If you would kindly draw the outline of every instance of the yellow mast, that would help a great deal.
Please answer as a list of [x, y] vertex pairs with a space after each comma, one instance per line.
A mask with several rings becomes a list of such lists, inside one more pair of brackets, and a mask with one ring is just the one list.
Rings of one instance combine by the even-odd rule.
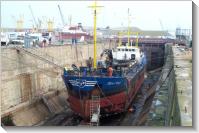
[[96, 46], [96, 18], [97, 20], [96, 11], [96, 2], [95, 0], [95, 4], [94, 7], [95, 5], [94, 14], [94, 60], [93, 65], [94, 63], [94, 68], [97, 68], [96, 63], [96, 53], [97, 55]]
[[97, 38], [96, 37], [96, 28], [97, 14], [97, 8], [102, 7], [104, 6], [97, 6], [97, 5], [96, 1], [95, 1], [93, 6], [89, 6], [90, 8], [94, 8], [94, 29], [93, 33], [95, 33], [93, 35], [94, 39], [93, 37], [94, 43], [94, 55], [93, 66], [96, 70], [97, 66], [97, 62], [96, 55], [97, 54], [96, 43]]

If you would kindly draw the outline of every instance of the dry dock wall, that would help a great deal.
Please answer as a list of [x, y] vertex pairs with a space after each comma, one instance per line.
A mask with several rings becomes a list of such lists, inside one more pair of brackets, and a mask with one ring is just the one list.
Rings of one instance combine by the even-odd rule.
[[[166, 45], [165, 52], [165, 63], [163, 67], [159, 82], [156, 89], [156, 93], [154, 99], [148, 119], [147, 125], [152, 126], [192, 126], [192, 71], [192, 63], [190, 63], [190, 59], [192, 58], [191, 52], [190, 51], [186, 51], [180, 52], [180, 48], [170, 45]], [[187, 70], [184, 69], [185, 65]]]
[[[1, 48], [1, 68], [2, 72], [1, 73], [1, 117], [5, 116], [9, 114], [18, 108], [21, 108], [28, 105], [33, 103], [33, 101], [50, 92], [53, 92], [59, 90], [64, 90], [65, 88], [64, 82], [63, 82], [61, 77], [62, 71], [55, 67], [45, 62], [34, 57], [18, 51], [14, 48]], [[38, 54], [42, 53], [44, 55], [51, 57], [59, 63], [59, 65], [64, 66], [70, 67], [74, 63], [78, 65], [85, 65], [85, 60], [89, 58], [90, 56], [93, 57], [93, 45], [78, 45], [76, 46], [69, 45], [65, 46], [56, 46], [41, 48], [33, 48]], [[103, 44], [97, 44], [97, 55], [99, 56], [103, 49], [109, 47]]]

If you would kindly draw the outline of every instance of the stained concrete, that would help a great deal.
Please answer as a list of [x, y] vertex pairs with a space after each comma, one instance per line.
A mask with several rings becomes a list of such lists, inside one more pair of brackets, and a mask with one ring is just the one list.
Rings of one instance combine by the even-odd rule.
[[185, 52], [183, 47], [173, 47], [174, 57], [174, 69], [176, 77], [176, 87], [178, 88], [177, 92], [178, 92], [177, 94], [179, 106], [181, 121], [181, 125], [184, 126], [192, 126], [192, 51], [187, 50]]

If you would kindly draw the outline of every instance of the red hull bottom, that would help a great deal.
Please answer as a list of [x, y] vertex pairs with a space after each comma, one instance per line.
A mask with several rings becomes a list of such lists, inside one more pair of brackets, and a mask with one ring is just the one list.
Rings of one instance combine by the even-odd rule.
[[[125, 91], [114, 95], [105, 97], [100, 99], [100, 109], [104, 111], [106, 113], [119, 113], [125, 111], [126, 95]], [[73, 96], [69, 96], [68, 100], [70, 104], [71, 109], [76, 113], [85, 119], [89, 119], [90, 117], [90, 108], [91, 100], [81, 100]]]

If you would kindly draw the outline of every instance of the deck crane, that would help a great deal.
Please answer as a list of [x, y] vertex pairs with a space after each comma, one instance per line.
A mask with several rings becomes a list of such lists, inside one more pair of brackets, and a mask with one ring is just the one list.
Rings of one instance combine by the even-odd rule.
[[29, 6], [29, 7], [31, 14], [33, 18], [34, 23], [36, 27], [36, 29], [38, 29], [38, 25], [34, 15], [32, 9], [30, 5]]
[[60, 6], [58, 4], [58, 7], [60, 14], [63, 26], [65, 26], [66, 23], [65, 22], [64, 17], [61, 10]]

